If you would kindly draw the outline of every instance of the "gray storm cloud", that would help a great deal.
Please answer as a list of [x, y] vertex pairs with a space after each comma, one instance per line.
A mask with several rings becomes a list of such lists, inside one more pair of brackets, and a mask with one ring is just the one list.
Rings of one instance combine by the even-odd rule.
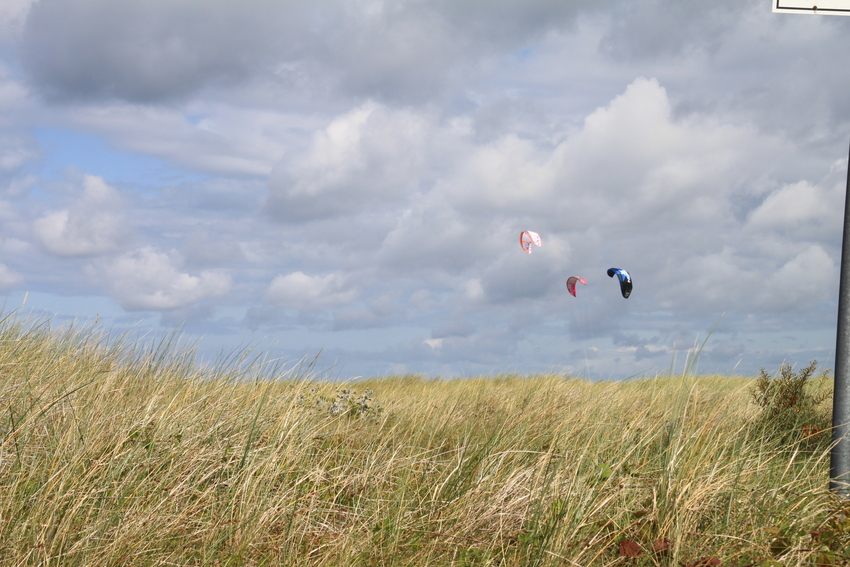
[[421, 102], [437, 93], [448, 75], [474, 69], [472, 63], [486, 55], [490, 49], [511, 49], [551, 29], [571, 26], [580, 4], [543, 2], [437, 2], [428, 4], [375, 1], [342, 4], [331, 0], [306, 3], [259, 0], [247, 7], [220, 0], [168, 2], [89, 0], [41, 0], [31, 6], [23, 32], [23, 57], [32, 80], [52, 100], [79, 100], [116, 99], [145, 103], [184, 98], [208, 86], [230, 86], [272, 69], [283, 84], [318, 90], [322, 81], [330, 80], [339, 89], [360, 96]]
[[[23, 35], [23, 55], [32, 80], [47, 97], [56, 100], [122, 99], [144, 103], [184, 97], [210, 83], [232, 83], [249, 75], [253, 56], [261, 54], [265, 45], [273, 36], [271, 22], [255, 11], [238, 9], [236, 5], [225, 2], [113, 2], [98, 0], [79, 2], [50, 0], [36, 3], [30, 9]], [[272, 3], [261, 3], [267, 10]]]

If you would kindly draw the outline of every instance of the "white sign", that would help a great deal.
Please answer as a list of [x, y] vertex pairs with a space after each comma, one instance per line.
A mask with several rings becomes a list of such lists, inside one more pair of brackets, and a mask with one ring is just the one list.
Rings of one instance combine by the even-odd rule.
[[772, 0], [773, 6], [773, 12], [788, 13], [800, 13], [830, 15], [846, 15], [850, 16], [850, 0]]

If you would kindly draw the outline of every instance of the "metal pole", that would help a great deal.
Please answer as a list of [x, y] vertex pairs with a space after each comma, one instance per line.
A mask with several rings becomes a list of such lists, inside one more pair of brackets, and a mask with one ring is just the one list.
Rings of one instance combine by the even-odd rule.
[[834, 383], [833, 412], [832, 422], [834, 446], [831, 453], [830, 470], [830, 488], [834, 492], [850, 498], [850, 156], [849, 154], [844, 218], [839, 290]]

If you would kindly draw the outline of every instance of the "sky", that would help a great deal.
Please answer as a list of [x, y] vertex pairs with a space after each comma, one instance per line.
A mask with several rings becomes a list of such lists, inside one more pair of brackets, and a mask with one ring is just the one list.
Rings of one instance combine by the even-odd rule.
[[[153, 0], [4, 0], [0, 5], [0, 289], [6, 313], [35, 313], [57, 326], [94, 324], [112, 334], [130, 333], [145, 340], [177, 332], [205, 361], [248, 348], [289, 364], [312, 359], [324, 375], [340, 379], [406, 373], [445, 377], [550, 372], [609, 379], [683, 371], [691, 349], [704, 342], [697, 371], [747, 375], [788, 363], [833, 365], [842, 223], [850, 132], [850, 17], [772, 14], [770, 0]], [[612, 266], [630, 271], [635, 288], [627, 300], [605, 271]], [[521, 230], [539, 232], [543, 245], [526, 255], [518, 243]], [[573, 298], [564, 285], [570, 275], [586, 278]]]

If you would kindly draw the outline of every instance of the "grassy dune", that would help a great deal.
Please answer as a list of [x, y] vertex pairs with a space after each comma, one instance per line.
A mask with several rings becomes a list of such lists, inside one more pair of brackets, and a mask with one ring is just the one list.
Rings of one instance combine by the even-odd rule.
[[850, 506], [828, 493], [828, 434], [806, 432], [778, 435], [762, 422], [749, 394], [753, 380], [718, 376], [684, 376], [596, 383], [560, 376], [505, 376], [448, 381], [395, 376], [340, 384], [313, 380], [305, 369], [276, 379], [236, 358], [209, 369], [198, 369], [190, 354], [167, 342], [146, 347], [108, 339], [93, 329], [52, 332], [47, 323], [7, 318], [0, 326], [0, 565], [121, 565], [661, 565], [846, 565], [850, 530], [843, 519]]

